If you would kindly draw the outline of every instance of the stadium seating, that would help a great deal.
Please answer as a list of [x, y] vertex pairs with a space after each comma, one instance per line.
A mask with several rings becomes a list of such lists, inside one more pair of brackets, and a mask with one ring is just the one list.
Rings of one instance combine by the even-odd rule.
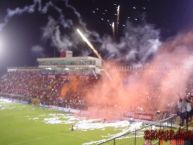
[[86, 106], [84, 98], [85, 93], [87, 88], [92, 84], [94, 78], [95, 81], [97, 79], [93, 76], [86, 75], [78, 76], [79, 75], [60, 74], [54, 75], [56, 74], [47, 74], [36, 71], [12, 71], [14, 72], [9, 72], [1, 78], [0, 83], [0, 95], [4, 95], [18, 99], [27, 101], [30, 103], [34, 102], [34, 98], [35, 100], [39, 99], [40, 104], [49, 105], [54, 105], [63, 107], [80, 108], [85, 108]]

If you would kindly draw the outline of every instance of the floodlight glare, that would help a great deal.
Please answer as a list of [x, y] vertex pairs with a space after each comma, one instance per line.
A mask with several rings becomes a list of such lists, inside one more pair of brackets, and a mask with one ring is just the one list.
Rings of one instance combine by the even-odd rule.
[[0, 38], [0, 55], [2, 53], [3, 49], [3, 42], [1, 36]]

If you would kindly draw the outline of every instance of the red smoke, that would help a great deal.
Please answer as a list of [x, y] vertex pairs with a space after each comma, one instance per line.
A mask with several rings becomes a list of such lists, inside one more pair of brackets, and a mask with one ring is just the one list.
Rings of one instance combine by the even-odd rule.
[[71, 75], [73, 76], [68, 76], [68, 80], [70, 80], [70, 82], [66, 84], [62, 87], [60, 95], [61, 97], [65, 97], [68, 93], [72, 93], [77, 92], [78, 89], [79, 91], [81, 81], [80, 80], [76, 75]]
[[70, 83], [65, 85], [62, 89], [61, 93], [61, 97], [65, 97], [68, 94], [74, 92], [83, 92], [80, 94], [86, 94], [86, 102], [88, 106], [89, 117], [103, 118], [110, 119], [121, 118], [125, 114], [131, 111], [138, 112], [152, 112], [154, 113], [158, 110], [166, 110], [170, 106], [174, 106], [179, 98], [180, 97], [185, 97], [186, 88], [192, 73], [193, 67], [193, 54], [192, 50], [190, 50], [193, 45], [193, 33], [188, 33], [184, 35], [180, 35], [175, 39], [162, 44], [160, 50], [148, 64], [142, 65], [139, 67], [119, 67], [122, 65], [114, 62], [104, 62], [103, 68], [105, 71], [101, 75], [101, 79], [95, 83], [93, 87], [85, 87], [89, 83], [83, 79], [76, 76], [70, 76]]
[[[166, 43], [162, 45], [161, 51], [155, 56], [151, 62], [138, 69], [134, 68], [123, 68], [126, 69], [130, 69], [128, 74], [123, 73], [124, 70], [119, 70], [121, 69], [119, 64], [111, 62], [105, 62], [103, 68], [106, 72], [102, 74], [101, 80], [90, 90], [88, 92], [86, 97], [89, 108], [90, 115], [93, 117], [98, 117], [110, 119], [115, 118], [120, 118], [126, 113], [130, 111], [135, 111], [156, 112], [156, 110], [165, 110], [170, 105], [174, 105], [177, 101], [180, 95], [184, 97], [185, 95], [186, 86], [193, 69], [193, 60], [192, 51], [189, 50], [192, 45], [193, 41], [192, 33], [187, 33], [189, 34], [179, 36], [174, 40]], [[111, 76], [111, 80], [108, 76], [107, 78], [107, 73]]]

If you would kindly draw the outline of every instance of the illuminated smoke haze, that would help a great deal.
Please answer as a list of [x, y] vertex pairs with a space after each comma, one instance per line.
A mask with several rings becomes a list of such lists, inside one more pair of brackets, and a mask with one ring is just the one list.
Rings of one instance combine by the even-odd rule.
[[[193, 41], [191, 32], [186, 34], [180, 35], [175, 39], [169, 42], [162, 44], [160, 50], [149, 63], [137, 68], [138, 67], [133, 67], [121, 68], [119, 63], [106, 62], [104, 67], [109, 73], [112, 77], [112, 80], [107, 79], [103, 74], [101, 79], [98, 83], [93, 89], [88, 91], [87, 99], [89, 106], [91, 116], [104, 118], [111, 119], [119, 118], [130, 111], [139, 112], [152, 112], [154, 113], [158, 110], [164, 111], [165, 110], [172, 106], [174, 107], [179, 97], [185, 97], [185, 93], [187, 84], [192, 73], [193, 67], [193, 58], [191, 48]], [[130, 74], [125, 76], [122, 72], [126, 70], [130, 69]]]
[[[70, 5], [68, 0], [62, 0], [66, 8], [70, 10], [73, 15], [76, 16], [76, 20], [67, 18], [63, 12], [63, 10], [52, 1], [43, 4], [41, 0], [34, 0], [32, 4], [19, 8], [7, 10], [7, 15], [4, 20], [4, 22], [0, 24], [0, 31], [4, 28], [12, 17], [24, 14], [25, 13], [31, 14], [37, 12], [45, 16], [50, 9], [54, 9], [58, 13], [58, 17], [56, 18], [50, 15], [47, 18], [47, 23], [42, 30], [42, 41], [51, 41], [51, 45], [57, 48], [59, 52], [70, 49], [75, 50], [80, 49], [80, 55], [89, 55], [93, 52], [86, 48], [82, 49], [82, 44], [84, 43], [77, 35], [75, 31], [77, 26], [81, 28], [85, 33], [85, 34], [102, 55], [105, 60], [103, 68], [107, 70], [113, 80], [109, 80], [105, 73], [101, 75], [101, 80], [91, 89], [87, 89], [86, 101], [89, 106], [90, 115], [93, 117], [110, 118], [118, 118], [129, 111], [144, 111], [161, 110], [166, 108], [170, 105], [175, 104], [180, 95], [184, 96], [185, 91], [188, 80], [192, 72], [193, 62], [191, 49], [193, 41], [192, 32], [179, 35], [175, 39], [168, 42], [161, 43], [159, 39], [159, 30], [155, 30], [153, 26], [145, 23], [137, 26], [135, 26], [128, 22], [119, 41], [114, 41], [111, 35], [107, 35], [101, 36], [96, 32], [88, 30], [79, 12], [71, 5]], [[33, 52], [40, 52], [41, 56], [45, 56], [42, 53], [44, 48], [37, 44], [32, 49]], [[127, 75], [122, 72], [125, 70], [131, 69], [137, 67], [139, 68], [132, 71]], [[76, 87], [71, 88], [77, 88], [78, 81], [73, 80], [72, 82]], [[64, 88], [62, 94], [65, 95], [66, 91]], [[120, 67], [124, 63], [124, 68]]]
[[[14, 16], [19, 16], [27, 13], [28, 14], [39, 13], [42, 15], [47, 16], [47, 23], [42, 29], [42, 42], [49, 42], [53, 47], [57, 48], [58, 52], [62, 52], [68, 50], [78, 51], [80, 55], [88, 56], [92, 53], [87, 47], [79, 36], [77, 36], [76, 29], [78, 26], [84, 32], [86, 36], [98, 49], [99, 53], [102, 53], [104, 59], [111, 59], [111, 58], [126, 62], [135, 61], [135, 62], [140, 61], [145, 61], [157, 50], [157, 46], [153, 48], [154, 42], [159, 42], [159, 31], [154, 29], [152, 25], [144, 24], [141, 26], [134, 26], [128, 22], [123, 34], [119, 42], [114, 42], [111, 35], [107, 35], [103, 36], [99, 35], [97, 32], [93, 31], [87, 29], [86, 24], [82, 19], [81, 14], [71, 5], [70, 5], [68, 0], [61, 0], [62, 4], [63, 4], [64, 8], [68, 10], [74, 18], [73, 19], [65, 15], [64, 10], [57, 4], [53, 1], [44, 2], [44, 3], [40, 0], [34, 0], [31, 5], [27, 5], [23, 7], [18, 7], [14, 9], [8, 9], [7, 14], [4, 19], [4, 22], [0, 24], [0, 31], [4, 28]], [[48, 12], [53, 11], [57, 13], [57, 17], [53, 16]], [[43, 48], [40, 43], [35, 45], [37, 45]]]

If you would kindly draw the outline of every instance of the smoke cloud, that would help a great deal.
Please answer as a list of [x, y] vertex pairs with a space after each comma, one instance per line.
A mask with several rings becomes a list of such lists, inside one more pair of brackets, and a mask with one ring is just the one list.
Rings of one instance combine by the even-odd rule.
[[[161, 51], [155, 55], [151, 62], [140, 67], [131, 67], [121, 68], [119, 63], [105, 62], [104, 68], [109, 73], [112, 78], [112, 80], [107, 79], [103, 73], [102, 78], [94, 88], [88, 91], [87, 97], [87, 101], [90, 107], [89, 108], [90, 115], [93, 117], [97, 117], [111, 119], [119, 118], [130, 111], [139, 112], [151, 112], [155, 113], [157, 109], [163, 111], [173, 108], [180, 97], [184, 98], [187, 90], [187, 85], [190, 81], [189, 79], [192, 73], [193, 67], [193, 60], [192, 51], [189, 49], [193, 41], [191, 37], [192, 35], [192, 31], [191, 33], [180, 35], [175, 39], [162, 45]], [[129, 75], [122, 73], [126, 70]]]
[[[42, 41], [51, 41], [51, 45], [57, 48], [59, 52], [69, 49], [73, 50], [78, 49], [83, 43], [80, 37], [79, 39], [75, 32], [76, 26], [82, 27], [81, 29], [89, 39], [96, 47], [106, 61], [104, 63], [104, 68], [112, 78], [110, 81], [104, 72], [100, 79], [94, 87], [87, 90], [86, 97], [86, 101], [89, 106], [90, 115], [95, 117], [110, 118], [118, 118], [129, 111], [142, 111], [151, 112], [157, 110], [163, 110], [175, 104], [180, 95], [184, 96], [186, 91], [187, 84], [193, 68], [193, 60], [191, 48], [193, 43], [193, 33], [191, 32], [178, 36], [173, 40], [163, 43], [159, 42], [159, 30], [156, 30], [152, 25], [146, 24], [135, 26], [128, 22], [123, 33], [118, 42], [113, 40], [113, 39], [110, 35], [100, 36], [97, 32], [91, 31], [86, 28], [86, 24], [83, 20], [79, 12], [71, 5], [70, 5], [68, 0], [61, 0], [64, 4], [65, 8], [70, 10], [74, 17], [73, 20], [66, 17], [62, 9], [51, 0], [43, 4], [41, 0], [34, 0], [32, 4], [22, 8], [8, 9], [4, 22], [0, 24], [0, 31], [4, 28], [12, 17], [26, 13], [32, 14], [33, 13], [38, 12], [44, 15], [48, 15], [47, 24], [42, 30]], [[57, 18], [48, 14], [50, 9], [56, 11], [58, 15]], [[37, 52], [42, 51], [41, 47], [38, 45], [33, 47], [32, 51]], [[82, 48], [80, 54], [88, 55], [92, 52]], [[127, 65], [124, 68], [120, 67], [123, 63]], [[73, 84], [79, 84], [75, 79]], [[63, 95], [67, 92], [63, 89]], [[127, 71], [127, 74], [122, 72]]]
[[[115, 59], [119, 61], [126, 62], [145, 62], [152, 55], [156, 52], [159, 45], [160, 44], [159, 39], [159, 31], [154, 29], [153, 26], [145, 24], [141, 26], [134, 26], [130, 23], [128, 23], [126, 28], [119, 42], [114, 42], [111, 35], [101, 36], [96, 32], [88, 30], [86, 27], [86, 23], [83, 20], [79, 12], [71, 5], [70, 5], [68, 0], [60, 0], [64, 4], [62, 8], [54, 1], [42, 2], [42, 0], [33, 0], [33, 3], [31, 5], [27, 5], [21, 8], [18, 7], [14, 9], [7, 9], [7, 15], [4, 19], [4, 22], [0, 24], [0, 30], [2, 30], [6, 25], [12, 17], [24, 14], [25, 13], [31, 14], [39, 12], [40, 14], [48, 16], [47, 21], [48, 19], [46, 26], [42, 30], [42, 42], [49, 42], [52, 46], [57, 48], [59, 52], [66, 51], [64, 50], [70, 49], [76, 51], [78, 50], [79, 54], [85, 56], [91, 54], [91, 51], [86, 48], [81, 47], [83, 43], [81, 38], [77, 37], [75, 30], [78, 25], [92, 43], [97, 47], [99, 52], [103, 54], [104, 59]], [[68, 16], [65, 16], [64, 9], [68, 9], [68, 10], [72, 15], [73, 19]], [[49, 11], [55, 11], [58, 15], [53, 17]]]
[[161, 43], [159, 40], [159, 30], [155, 30], [153, 26], [148, 24], [144, 24], [139, 26], [135, 26], [128, 22], [124, 32], [124, 35], [120, 38], [120, 42], [118, 43], [116, 42], [109, 36], [103, 38], [101, 49], [106, 52], [106, 55], [107, 59], [117, 59], [122, 62], [133, 64], [134, 63], [145, 63], [150, 57], [156, 53]]

